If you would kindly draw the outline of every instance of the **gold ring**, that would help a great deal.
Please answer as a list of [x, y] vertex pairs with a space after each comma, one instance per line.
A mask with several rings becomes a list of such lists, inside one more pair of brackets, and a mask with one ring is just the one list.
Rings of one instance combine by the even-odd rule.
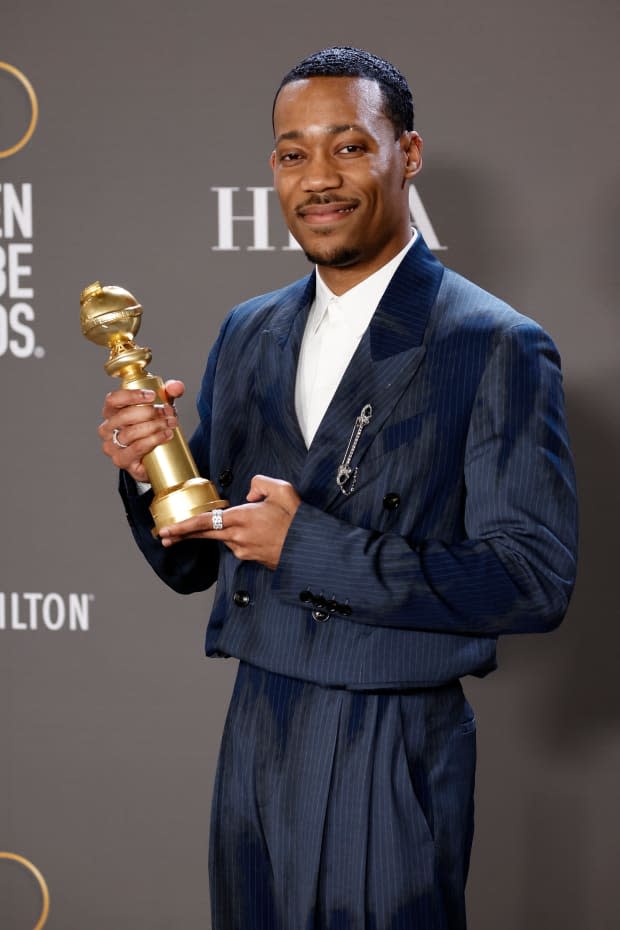
[[31, 117], [29, 125], [24, 134], [16, 144], [9, 148], [0, 151], [0, 158], [5, 158], [14, 154], [26, 145], [34, 132], [38, 119], [38, 101], [33, 87], [29, 80], [22, 72], [12, 65], [6, 62], [0, 61], [0, 70], [4, 70], [15, 76], [25, 89], [29, 98], [31, 109]]
[[47, 920], [50, 901], [48, 888], [43, 876], [33, 863], [24, 857], [15, 853], [5, 852], [0, 852], [0, 859], [7, 859], [16, 861], [31, 871], [39, 885], [42, 897], [42, 910], [38, 920], [33, 930], [42, 930]]

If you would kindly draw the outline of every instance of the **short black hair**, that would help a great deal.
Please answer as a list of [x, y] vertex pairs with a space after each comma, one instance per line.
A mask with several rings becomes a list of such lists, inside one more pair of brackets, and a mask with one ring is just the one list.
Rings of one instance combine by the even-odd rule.
[[385, 114], [393, 124], [397, 139], [404, 131], [413, 130], [414, 124], [414, 106], [411, 92], [406, 79], [396, 67], [386, 60], [361, 49], [344, 46], [337, 46], [323, 49], [308, 56], [292, 68], [283, 78], [275, 94], [273, 106], [274, 111], [278, 95], [284, 86], [295, 81], [316, 77], [358, 77], [374, 81], [379, 85], [383, 97]]

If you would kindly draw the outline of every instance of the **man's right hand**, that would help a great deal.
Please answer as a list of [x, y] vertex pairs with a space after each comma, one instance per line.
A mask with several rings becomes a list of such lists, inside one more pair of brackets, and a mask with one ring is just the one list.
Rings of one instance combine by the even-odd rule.
[[[123, 389], [111, 392], [106, 397], [102, 412], [103, 420], [98, 429], [104, 452], [116, 466], [125, 470], [137, 481], [148, 482], [148, 476], [142, 462], [143, 457], [158, 445], [167, 442], [172, 436], [177, 423], [176, 411], [172, 405], [176, 399], [183, 395], [185, 388], [182, 382], [175, 380], [166, 382], [166, 392], [172, 403], [153, 405], [157, 398], [153, 391]], [[114, 434], [117, 440], [125, 449], [113, 441]]]

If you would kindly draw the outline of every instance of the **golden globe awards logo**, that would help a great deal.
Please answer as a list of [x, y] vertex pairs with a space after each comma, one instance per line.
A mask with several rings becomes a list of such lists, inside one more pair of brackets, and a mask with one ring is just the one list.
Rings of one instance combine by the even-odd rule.
[[[25, 182], [17, 184], [0, 181], [0, 357], [10, 355], [16, 358], [43, 357], [45, 350], [36, 343], [33, 325], [35, 317], [33, 306], [34, 290], [32, 286], [33, 222], [33, 192], [31, 183]], [[29, 142], [37, 125], [39, 109], [34, 88], [26, 76], [12, 64], [0, 60], [0, 111], [11, 113], [11, 107], [3, 104], [3, 96], [10, 96], [16, 83], [21, 91], [26, 93], [30, 116], [25, 126], [17, 126], [12, 137], [7, 140], [0, 138], [0, 160], [18, 155]], [[3, 126], [3, 131], [13, 132], [13, 127]]]
[[[37, 882], [41, 898], [41, 910], [38, 919], [32, 930], [42, 930], [47, 921], [50, 907], [50, 899], [48, 887], [44, 877], [38, 868], [28, 859], [20, 854], [4, 851], [0, 851], [0, 860], [16, 863], [28, 870]], [[6, 930], [10, 930], [7, 926]]]
[[0, 150], [0, 158], [6, 158], [20, 151], [30, 140], [35, 130], [38, 119], [38, 101], [34, 89], [26, 76], [18, 69], [14, 66], [6, 62], [0, 61], [0, 70], [5, 72], [14, 77], [27, 93], [30, 107], [30, 119], [26, 129], [17, 139], [13, 144], [6, 148]]

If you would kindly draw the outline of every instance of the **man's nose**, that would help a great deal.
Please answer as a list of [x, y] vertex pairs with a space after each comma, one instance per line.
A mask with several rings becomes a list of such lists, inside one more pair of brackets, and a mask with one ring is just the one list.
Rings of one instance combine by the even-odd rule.
[[307, 191], [318, 192], [339, 187], [342, 182], [341, 177], [333, 160], [327, 156], [322, 154], [316, 154], [306, 160], [306, 169], [302, 178], [302, 188]]

